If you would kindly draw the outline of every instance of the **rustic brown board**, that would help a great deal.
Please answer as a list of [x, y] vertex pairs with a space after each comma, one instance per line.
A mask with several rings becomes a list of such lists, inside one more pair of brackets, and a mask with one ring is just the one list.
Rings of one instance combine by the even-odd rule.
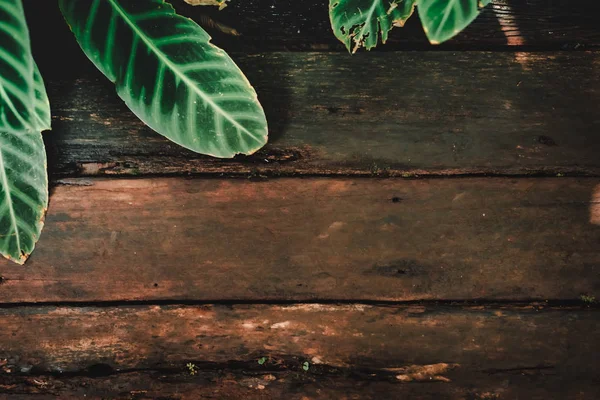
[[22, 376], [0, 375], [0, 399], [14, 400], [79, 399], [159, 399], [180, 400], [215, 399], [223, 400], [255, 399], [326, 400], [354, 399], [367, 400], [396, 399], [465, 400], [511, 400], [518, 399], [563, 400], [567, 399], [596, 400], [600, 394], [597, 383], [559, 376], [548, 368], [521, 369], [491, 373], [472, 374], [465, 380], [459, 379], [445, 383], [417, 382], [403, 384], [383, 379], [375, 374], [330, 374], [319, 371], [313, 366], [309, 373], [294, 371], [241, 371], [237, 370], [215, 371], [199, 370], [196, 375], [190, 377], [189, 372], [158, 371], [128, 372], [118, 373], [108, 376], [64, 376], [60, 377], [48, 375]]
[[80, 78], [52, 79], [52, 73], [47, 76], [53, 111], [53, 131], [46, 134], [50, 169], [55, 176], [107, 174], [180, 174], [184, 173], [239, 174], [360, 174], [364, 175], [489, 174], [600, 174], [600, 67], [600, 53], [508, 53], [397, 52], [364, 54], [352, 57], [342, 53], [276, 53], [237, 57], [256, 87], [270, 123], [270, 145], [253, 157], [230, 161], [200, 156], [176, 145], [144, 126], [117, 97], [113, 86], [89, 66]]
[[[384, 50], [401, 49], [504, 49], [513, 47], [550, 50], [598, 48], [600, 41], [595, 0], [579, 0], [575, 8], [571, 0], [530, 0], [526, 2], [518, 0], [495, 0], [492, 6], [487, 7], [479, 18], [454, 39], [438, 47], [429, 45], [417, 15], [411, 18], [403, 29], [396, 28], [392, 31], [387, 45], [379, 48]], [[328, 18], [328, 0], [308, 0], [303, 1], [285, 0], [232, 0], [224, 11], [218, 12], [214, 7], [189, 7], [181, 0], [171, 0], [181, 13], [201, 23], [203, 14], [238, 30], [243, 36], [234, 37], [221, 34], [214, 29], [208, 28], [216, 43], [229, 51], [253, 52], [275, 50], [327, 50], [346, 51], [334, 36]], [[50, 1], [24, 0], [25, 7], [37, 55], [43, 58], [42, 62], [55, 62], [76, 47], [55, 3]], [[76, 69], [69, 63], [61, 63], [61, 68]]]
[[[410, 385], [427, 382], [442, 386], [451, 383], [446, 390], [475, 387], [503, 395], [514, 375], [524, 375], [541, 386], [556, 387], [558, 383], [572, 381], [567, 387], [571, 390], [599, 392], [590, 385], [599, 379], [597, 354], [600, 350], [599, 313], [596, 309], [559, 309], [530, 306], [526, 307], [385, 307], [358, 305], [331, 305], [300, 304], [292, 306], [252, 305], [220, 306], [142, 306], [110, 308], [29, 307], [0, 310], [0, 356], [5, 374], [48, 371], [82, 373], [89, 369], [116, 373], [133, 369], [174, 369], [182, 372], [190, 362], [214, 370], [235, 367], [236, 362], [252, 371], [292, 371], [298, 374], [354, 375]], [[257, 363], [262, 356], [268, 359], [262, 367]], [[309, 363], [307, 372], [301, 368], [305, 360]]]
[[494, 299], [513, 300], [578, 299], [581, 294], [599, 295], [600, 237], [599, 212], [600, 180], [592, 178], [555, 178], [533, 179], [487, 178], [419, 180], [391, 179], [369, 179], [285, 178], [266, 181], [158, 178], [126, 180], [110, 179], [72, 180], [70, 186], [56, 186], [52, 195], [45, 228], [35, 253], [23, 268], [1, 259], [0, 303], [34, 302], [150, 300], [165, 299], [214, 301], [227, 300], [383, 300], [396, 301], [415, 300]]

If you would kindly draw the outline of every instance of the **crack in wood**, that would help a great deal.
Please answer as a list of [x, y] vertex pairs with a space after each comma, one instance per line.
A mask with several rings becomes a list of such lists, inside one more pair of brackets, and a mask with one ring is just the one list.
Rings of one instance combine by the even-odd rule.
[[[51, 377], [61, 379], [81, 377], [97, 378], [143, 372], [156, 372], [165, 375], [177, 375], [189, 373], [188, 365], [193, 365], [196, 372], [216, 372], [224, 370], [241, 373], [245, 375], [280, 374], [299, 370], [306, 359], [304, 356], [284, 355], [276, 357], [269, 357], [269, 365], [258, 364], [256, 360], [233, 360], [226, 362], [210, 362], [199, 360], [188, 360], [182, 363], [181, 367], [169, 366], [160, 366], [144, 368], [137, 368], [117, 369], [106, 363], [97, 363], [75, 370], [66, 371], [52, 370], [34, 365], [25, 367], [9, 363], [7, 359], [0, 359], [1, 372], [0, 381], [9, 377]], [[309, 363], [310, 376], [346, 376], [351, 375], [360, 380], [384, 380], [406, 382], [427, 382], [433, 380], [444, 382], [450, 382], [446, 379], [436, 379], [436, 377], [460, 367], [459, 364], [440, 363], [429, 365], [409, 365], [404, 367], [376, 368], [368, 368], [357, 366], [339, 366], [324, 364]]]
[[[583, 304], [581, 298], [572, 299], [550, 299], [543, 301], [533, 300], [529, 301], [523, 300], [474, 299], [466, 300], [454, 299], [394, 301], [355, 299], [317, 299], [307, 300], [255, 299], [251, 300], [231, 299], [189, 300], [182, 299], [174, 300], [138, 300], [116, 301], [90, 301], [26, 302], [0, 303], [0, 309], [31, 308], [49, 307], [56, 308], [86, 308], [95, 307], [100, 308], [146, 306], [202, 306], [209, 305], [220, 306], [253, 305], [294, 306], [306, 308], [319, 309], [331, 306], [358, 308], [366, 306], [404, 306], [409, 307], [414, 306], [437, 307], [441, 310], [456, 309], [480, 309], [484, 307], [491, 310], [511, 309], [520, 310], [528, 309], [540, 311], [545, 309], [550, 310], [600, 310], [600, 303]], [[8, 280], [28, 280], [26, 279], [4, 279], [5, 284]], [[40, 281], [47, 281], [42, 279], [36, 279]], [[48, 280], [53, 282], [58, 280]]]

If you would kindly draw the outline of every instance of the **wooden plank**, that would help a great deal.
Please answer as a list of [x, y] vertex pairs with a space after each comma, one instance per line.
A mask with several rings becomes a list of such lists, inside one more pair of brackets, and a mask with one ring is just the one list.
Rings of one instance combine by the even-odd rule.
[[109, 376], [13, 376], [0, 374], [0, 399], [14, 400], [77, 399], [175, 399], [179, 400], [216, 399], [283, 399], [298, 400], [317, 399], [322, 400], [359, 399], [363, 400], [398, 399], [462, 400], [466, 399], [483, 400], [487, 399], [502, 400], [526, 399], [561, 400], [567, 399], [596, 400], [600, 394], [596, 383], [579, 380], [566, 379], [547, 370], [543, 373], [535, 370], [521, 370], [510, 372], [487, 374], [472, 374], [467, 381], [452, 381], [441, 384], [426, 382], [414, 382], [410, 384], [403, 384], [364, 374], [334, 375], [311, 371], [307, 373], [296, 371], [211, 371], [201, 370], [194, 377], [185, 372], [148, 371], [116, 373]]
[[[597, 21], [594, 17], [597, 5], [591, 0], [580, 1], [576, 10], [567, 0], [549, 1], [538, 0], [530, 1], [494, 0], [472, 24], [455, 38], [440, 47], [459, 49], [504, 48], [512, 46], [525, 46], [540, 49], [563, 49], [596, 48], [600, 42], [600, 33], [597, 28]], [[266, 2], [261, 0], [236, 0], [223, 12], [196, 8], [180, 3], [174, 3], [181, 12], [199, 21], [204, 13], [217, 20], [234, 27], [244, 36], [237, 38], [212, 32], [219, 44], [226, 48], [232, 48], [247, 51], [247, 49], [332, 50], [344, 51], [343, 46], [333, 38], [328, 15], [327, 1], [316, 0], [299, 2], [289, 1]], [[417, 12], [402, 29], [392, 30], [386, 49], [429, 49], [436, 48], [428, 43], [419, 20]]]
[[[540, 0], [521, 1], [495, 0], [473, 24], [455, 38], [440, 47], [447, 49], [504, 49], [513, 47], [548, 50], [597, 48], [600, 43], [600, 33], [597, 28], [595, 0], [579, 0], [575, 8], [569, 0], [555, 0], [551, 2]], [[253, 52], [279, 50], [326, 50], [345, 51], [342, 45], [335, 38], [329, 24], [327, 0], [294, 1], [234, 0], [222, 13], [213, 8], [187, 6], [182, 0], [172, 2], [181, 13], [201, 22], [203, 14], [236, 29], [243, 35], [238, 37], [224, 35], [213, 29], [208, 29], [216, 44], [229, 51]], [[37, 54], [43, 61], [52, 63], [68, 54], [75, 47], [70, 33], [59, 13], [57, 5], [48, 1], [24, 0], [25, 7]], [[438, 49], [428, 43], [416, 14], [403, 29], [394, 29], [386, 46], [381, 48], [386, 50], [411, 49]], [[62, 68], [77, 70], [69, 63], [63, 63]], [[61, 48], [56, 46], [57, 41], [61, 43]]]
[[[184, 370], [189, 362], [215, 370], [237, 366], [256, 371], [289, 371], [299, 374], [369, 377], [402, 385], [429, 382], [441, 386], [452, 383], [446, 390], [474, 387], [483, 382], [495, 387], [492, 393], [506, 389], [513, 375], [524, 375], [542, 387], [544, 383], [571, 382], [568, 387], [571, 391], [591, 389], [597, 394], [598, 366], [597, 354], [600, 349], [600, 334], [597, 329], [600, 315], [597, 309], [562, 309], [527, 306], [452, 307], [337, 305], [300, 304], [289, 306], [260, 305], [208, 306], [145, 306], [98, 308], [38, 307], [0, 309], [0, 355], [5, 373], [44, 372], [84, 374], [88, 371], [103, 371], [107, 374], [139, 370]], [[267, 360], [262, 367], [257, 363], [263, 356]], [[308, 372], [302, 371], [303, 362], [308, 362]]]
[[94, 75], [92, 66], [78, 78], [52, 79], [52, 73], [46, 74], [54, 111], [53, 132], [46, 134], [53, 176], [112, 174], [255, 174], [278, 175], [305, 174], [380, 175], [393, 176], [438, 174], [577, 174], [600, 175], [600, 120], [597, 115], [600, 104], [600, 53], [504, 53], [398, 52], [349, 55], [330, 53], [276, 53], [237, 57], [239, 62], [256, 87], [270, 123], [270, 145], [255, 156], [230, 161], [199, 156], [172, 143], [143, 125], [117, 97], [111, 84], [98, 74]]
[[509, 300], [550, 299], [573, 300], [584, 294], [599, 294], [600, 228], [597, 223], [600, 180], [591, 178], [508, 179], [504, 178], [440, 179], [436, 180], [289, 178], [266, 181], [158, 178], [130, 180], [72, 180], [71, 185], [54, 188], [44, 232], [33, 256], [24, 267], [17, 268], [7, 260], [0, 261], [0, 303], [37, 302], [153, 300], [312, 300], [316, 299], [397, 301], [414, 300], [496, 299]]

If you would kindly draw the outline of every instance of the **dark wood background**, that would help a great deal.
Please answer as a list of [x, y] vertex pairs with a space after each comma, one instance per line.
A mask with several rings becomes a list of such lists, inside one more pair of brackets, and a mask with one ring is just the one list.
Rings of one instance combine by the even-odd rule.
[[179, 147], [144, 126], [128, 111], [110, 84], [80, 52], [54, 2], [24, 0], [36, 59], [46, 81], [53, 111], [53, 130], [45, 134], [52, 190], [46, 225], [37, 249], [24, 268], [0, 260], [0, 396], [12, 399], [49, 398], [196, 399], [200, 398], [381, 399], [599, 399], [599, 309], [594, 299], [600, 295], [600, 32], [596, 1], [494, 1], [468, 29], [440, 47], [429, 45], [415, 16], [405, 28], [393, 30], [388, 45], [350, 57], [330, 32], [326, 1], [232, 0], [225, 11], [173, 2], [181, 13], [201, 21], [202, 13], [243, 33], [235, 38], [211, 31], [215, 43], [228, 50], [256, 88], [270, 123], [270, 143], [255, 155], [225, 161], [197, 155]]

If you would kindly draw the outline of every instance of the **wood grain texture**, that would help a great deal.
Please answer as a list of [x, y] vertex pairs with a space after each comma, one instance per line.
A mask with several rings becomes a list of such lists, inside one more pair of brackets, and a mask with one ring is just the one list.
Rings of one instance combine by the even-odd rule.
[[[126, 372], [133, 369], [185, 370], [189, 362], [214, 369], [233, 368], [236, 362], [246, 365], [249, 371], [289, 370], [297, 373], [341, 375], [354, 373], [400, 384], [436, 383], [440, 386], [453, 381], [465, 387], [478, 383], [486, 374], [500, 388], [511, 375], [527, 375], [542, 382], [548, 382], [548, 376], [558, 382], [570, 379], [581, 383], [581, 391], [599, 379], [597, 353], [600, 349], [598, 326], [600, 314], [594, 309], [558, 309], [539, 306], [509, 307], [498, 306], [478, 307], [454, 307], [333, 305], [298, 304], [291, 306], [258, 305], [212, 306], [142, 306], [102, 308], [36, 307], [1, 309], [0, 357], [4, 374], [34, 372], [79, 373], [91, 368]], [[261, 357], [268, 358], [263, 367], [257, 364]], [[305, 361], [309, 362], [308, 373], [301, 368]]]
[[383, 175], [387, 176], [441, 174], [600, 174], [600, 67], [600, 53], [505, 53], [397, 52], [350, 55], [331, 53], [275, 53], [236, 57], [257, 89], [270, 125], [270, 144], [254, 156], [232, 160], [221, 160], [200, 156], [178, 146], [144, 126], [117, 97], [111, 84], [94, 71], [91, 65], [76, 78], [52, 79], [53, 73], [46, 74], [53, 108], [53, 131], [46, 135], [50, 169], [54, 176], [113, 174], [240, 174], [295, 175], [300, 174]]
[[143, 400], [151, 399], [188, 400], [206, 399], [233, 400], [245, 399], [254, 400], [277, 399], [304, 400], [347, 400], [351, 399], [372, 400], [390, 399], [447, 400], [512, 400], [517, 399], [562, 400], [567, 399], [596, 400], [600, 394], [597, 384], [591, 381], [558, 375], [549, 368], [519, 369], [512, 371], [497, 371], [493, 373], [473, 373], [461, 376], [454, 370], [453, 381], [441, 383], [437, 382], [415, 382], [408, 384], [394, 382], [392, 373], [386, 379], [375, 373], [344, 372], [332, 375], [329, 368], [324, 374], [319, 367], [313, 366], [311, 372], [273, 370], [269, 367], [251, 371], [230, 370], [220, 371], [200, 370], [192, 377], [180, 367], [177, 371], [150, 371], [117, 373], [107, 376], [65, 376], [59, 377], [50, 375], [16, 376], [0, 374], [0, 399], [14, 400], [81, 399]]
[[[542, 0], [495, 0], [470, 26], [452, 40], [438, 47], [430, 45], [425, 36], [417, 15], [413, 16], [403, 28], [394, 29], [387, 44], [378, 49], [387, 50], [436, 49], [440, 48], [468, 50], [479, 49], [509, 49], [514, 47], [553, 50], [598, 48], [600, 41], [600, 33], [597, 28], [596, 7], [595, 0], [579, 0], [575, 8], [569, 0], [546, 1]], [[203, 24], [203, 15], [208, 15], [214, 20], [236, 29], [242, 36], [225, 35], [204, 22], [215, 43], [228, 51], [256, 52], [278, 50], [325, 50], [346, 51], [334, 36], [328, 19], [328, 0], [295, 1], [291, 0], [233, 0], [225, 10], [218, 12], [214, 7], [190, 7], [181, 0], [174, 0], [173, 4], [179, 12]], [[55, 3], [47, 1], [24, 0], [25, 7], [37, 55], [65, 55], [74, 47], [73, 41]], [[70, 69], [75, 67], [65, 63], [62, 68]], [[57, 49], [56, 41], [60, 41], [63, 46]]]
[[16, 268], [6, 260], [0, 261], [0, 303], [30, 302], [153, 300], [240, 300], [257, 301], [282, 300], [431, 300], [492, 299], [513, 300], [578, 299], [581, 294], [599, 295], [600, 226], [593, 223], [592, 216], [600, 180], [589, 178], [517, 179], [499, 178], [416, 180], [390, 179], [278, 179], [265, 181], [157, 178], [131, 180], [99, 179], [70, 181], [70, 186], [57, 186], [52, 196], [45, 229], [35, 253], [24, 267]]

